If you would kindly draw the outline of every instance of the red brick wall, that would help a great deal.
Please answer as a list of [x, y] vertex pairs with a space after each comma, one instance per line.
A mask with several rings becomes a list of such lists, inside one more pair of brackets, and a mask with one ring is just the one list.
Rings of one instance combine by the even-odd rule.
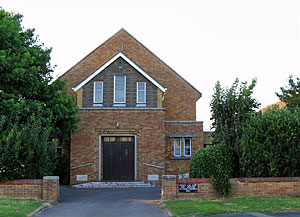
[[[174, 122], [176, 123], [166, 123], [166, 174], [177, 174], [178, 176], [180, 169], [181, 169], [183, 173], [188, 173], [190, 161], [190, 159], [173, 159], [174, 155], [174, 137], [170, 137], [170, 136], [175, 135], [193, 135], [197, 137], [191, 137], [192, 141], [192, 156], [199, 148], [203, 147], [203, 123], [201, 122], [179, 123]], [[182, 154], [183, 152], [183, 144], [182, 142]]]
[[[281, 177], [277, 178], [239, 178], [230, 180], [232, 189], [231, 197], [284, 197], [288, 196], [291, 197], [300, 196], [300, 177]], [[210, 179], [177, 179], [168, 177], [164, 177], [162, 183], [162, 200], [173, 200], [177, 199], [181, 200], [188, 199], [205, 199], [216, 198], [220, 197], [215, 191], [212, 184]], [[180, 193], [178, 187], [179, 184], [198, 184], [198, 193]]]
[[0, 183], [0, 198], [31, 198], [35, 199], [54, 200], [59, 200], [59, 178], [56, 176], [47, 176], [42, 179], [32, 179], [16, 180], [8, 181]]
[[123, 53], [133, 61], [140, 67], [168, 90], [165, 96], [164, 106], [166, 109], [166, 120], [196, 120], [196, 102], [200, 97], [200, 93], [183, 80], [184, 79], [164, 63], [150, 51], [127, 32], [122, 29], [88, 55], [63, 75], [62, 79], [69, 78], [68, 86], [71, 94], [73, 92], [71, 88], [77, 85], [107, 61], [117, 54], [120, 47], [123, 43], [125, 50]]
[[[137, 139], [137, 180], [147, 180], [149, 174], [165, 174], [165, 170], [147, 166], [142, 163], [145, 163], [163, 167], [165, 166], [165, 126], [164, 122], [165, 118], [165, 114], [164, 110], [80, 110], [79, 115], [81, 120], [78, 127], [77, 131], [73, 134], [71, 139], [71, 184], [76, 183], [76, 175], [88, 175], [88, 181], [99, 181], [99, 135], [108, 134], [129, 135], [127, 134], [135, 135]], [[81, 167], [76, 169], [72, 169], [74, 167], [88, 163], [93, 163], [92, 165], [85, 167]], [[118, 121], [120, 124], [119, 128], [115, 125]], [[101, 173], [103, 176], [103, 168], [101, 168]], [[103, 157], [103, 145], [101, 151]], [[102, 157], [101, 165], [103, 166], [103, 159]]]
[[26, 180], [17, 180], [0, 183], [0, 198], [30, 198], [41, 199], [42, 197], [42, 180], [40, 179], [35, 179], [37, 180], [32, 179]]
[[244, 197], [271, 196], [277, 197], [282, 196], [300, 196], [300, 177], [281, 177], [279, 178], [240, 178], [231, 180], [232, 192], [232, 197]]

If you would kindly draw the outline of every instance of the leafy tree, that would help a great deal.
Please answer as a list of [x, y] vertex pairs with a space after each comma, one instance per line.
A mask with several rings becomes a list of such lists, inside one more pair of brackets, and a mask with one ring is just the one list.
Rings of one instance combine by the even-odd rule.
[[286, 103], [287, 108], [292, 109], [293, 109], [296, 107], [300, 108], [300, 78], [297, 77], [295, 81], [294, 82], [293, 76], [290, 76], [288, 82], [289, 82], [288, 86], [283, 87], [279, 88], [281, 89], [281, 93], [276, 93], [280, 100]]
[[259, 103], [254, 99], [252, 97], [253, 90], [256, 84], [256, 79], [252, 80], [252, 82], [248, 87], [247, 82], [242, 82], [239, 85], [239, 79], [236, 79], [231, 87], [232, 88], [222, 88], [219, 81], [216, 83], [214, 91], [213, 98], [210, 104], [211, 108], [212, 115], [211, 119], [212, 121], [212, 128], [216, 130], [214, 132], [212, 135], [214, 143], [219, 144], [224, 144], [229, 147], [231, 154], [232, 152], [234, 166], [235, 176], [238, 177], [239, 175], [239, 156], [241, 155], [239, 147], [239, 142], [242, 136], [242, 128], [245, 122], [249, 119], [256, 113], [255, 109], [259, 108]]
[[[53, 70], [50, 63], [50, 57], [51, 49], [45, 48], [43, 44], [39, 44], [38, 37], [34, 35], [34, 29], [24, 29], [21, 24], [22, 18], [21, 14], [10, 13], [0, 8], [0, 93], [0, 149], [0, 180], [6, 178], [33, 178], [40, 177], [45, 174], [50, 174], [55, 161], [52, 156], [54, 144], [57, 142], [57, 138], [69, 139], [70, 134], [76, 127], [78, 121], [77, 110], [74, 103], [74, 99], [68, 96], [64, 81], [59, 80], [53, 81], [51, 74]], [[21, 171], [19, 175], [13, 175], [16, 170]], [[15, 150], [13, 152], [8, 149]]]
[[277, 109], [279, 108], [272, 108], [265, 111], [264, 113], [260, 112], [255, 116], [251, 117], [247, 122], [246, 126], [243, 129], [243, 135], [241, 139], [241, 145], [242, 155], [240, 159], [240, 164], [241, 174], [245, 177], [269, 177], [292, 176], [300, 176], [300, 170], [300, 111], [298, 107], [291, 111], [285, 108]]

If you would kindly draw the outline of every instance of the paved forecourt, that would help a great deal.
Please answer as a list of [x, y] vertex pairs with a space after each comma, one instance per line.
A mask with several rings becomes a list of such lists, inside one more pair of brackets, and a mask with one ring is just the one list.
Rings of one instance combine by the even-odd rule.
[[45, 217], [57, 217], [55, 216], [64, 217], [76, 217], [103, 216], [107, 217], [120, 216], [153, 216], [164, 217], [168, 215], [159, 209], [157, 204], [160, 199], [160, 188], [131, 188], [99, 189], [81, 189], [61, 188], [61, 202], [39, 214], [36, 216]]

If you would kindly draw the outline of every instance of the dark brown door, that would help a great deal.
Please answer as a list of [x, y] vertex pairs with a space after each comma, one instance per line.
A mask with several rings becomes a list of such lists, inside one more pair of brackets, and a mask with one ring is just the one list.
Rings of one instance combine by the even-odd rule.
[[104, 137], [103, 142], [103, 176], [104, 180], [109, 181], [127, 181], [134, 180], [134, 141], [133, 137]]

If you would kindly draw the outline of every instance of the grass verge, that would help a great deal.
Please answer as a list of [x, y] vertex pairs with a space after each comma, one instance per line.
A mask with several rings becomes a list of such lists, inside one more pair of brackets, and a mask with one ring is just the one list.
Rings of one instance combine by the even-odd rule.
[[44, 203], [46, 202], [44, 201], [37, 200], [31, 199], [0, 199], [0, 217], [16, 217], [25, 216], [30, 213], [34, 211], [37, 208]]
[[166, 207], [174, 216], [182, 216], [199, 215], [205, 216], [226, 213], [249, 212], [266, 212], [277, 211], [296, 210], [300, 210], [300, 198], [292, 197], [279, 198], [263, 197], [257, 198], [226, 198], [210, 200], [202, 200], [180, 201], [165, 201]]

